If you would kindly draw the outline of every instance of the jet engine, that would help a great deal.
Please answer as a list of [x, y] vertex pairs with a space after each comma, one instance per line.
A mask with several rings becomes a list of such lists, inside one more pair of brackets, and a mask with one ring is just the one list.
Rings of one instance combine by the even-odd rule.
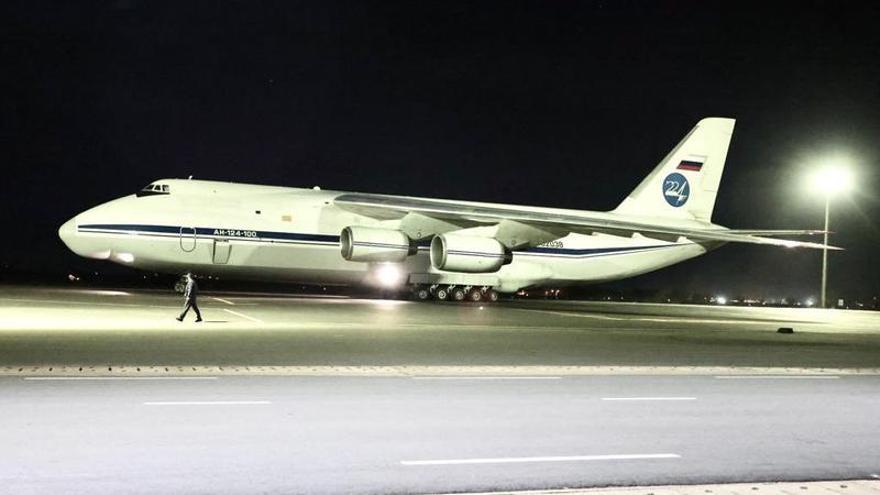
[[404, 232], [396, 230], [357, 226], [350, 226], [343, 229], [340, 236], [341, 251], [343, 258], [349, 261], [366, 262], [399, 262], [405, 260], [408, 256], [416, 253], [417, 247]]
[[430, 252], [430, 257], [432, 265], [435, 269], [447, 271], [473, 273], [485, 273], [494, 272], [512, 261], [512, 253], [498, 241], [493, 238], [442, 234], [434, 237], [431, 243]]

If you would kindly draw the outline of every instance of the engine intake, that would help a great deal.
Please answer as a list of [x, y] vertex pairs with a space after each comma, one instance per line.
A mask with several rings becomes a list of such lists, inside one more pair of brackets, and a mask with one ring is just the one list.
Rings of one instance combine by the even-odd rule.
[[405, 260], [408, 256], [417, 253], [417, 247], [403, 231], [357, 226], [350, 226], [343, 229], [340, 236], [341, 255], [348, 261], [367, 262], [397, 262]]
[[492, 238], [442, 234], [434, 237], [431, 243], [430, 252], [431, 263], [435, 269], [447, 271], [473, 273], [485, 273], [494, 272], [512, 261], [512, 253], [498, 241]]

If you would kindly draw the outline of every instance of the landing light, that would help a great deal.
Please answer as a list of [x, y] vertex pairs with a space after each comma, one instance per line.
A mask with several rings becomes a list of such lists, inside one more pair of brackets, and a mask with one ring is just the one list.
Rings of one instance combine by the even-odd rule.
[[134, 255], [130, 253], [118, 253], [114, 256], [120, 261], [126, 263], [130, 263], [134, 261]]
[[381, 264], [376, 270], [376, 277], [380, 285], [387, 287], [393, 287], [398, 285], [402, 282], [403, 274], [401, 270], [397, 265], [391, 264]]
[[727, 303], [727, 298], [724, 296], [718, 296], [715, 298], [715, 302], [720, 305], [726, 305]]

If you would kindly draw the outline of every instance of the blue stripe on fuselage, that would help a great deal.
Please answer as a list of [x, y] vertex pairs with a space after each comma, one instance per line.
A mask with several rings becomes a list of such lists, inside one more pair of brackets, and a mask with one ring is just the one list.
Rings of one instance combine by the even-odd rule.
[[[310, 234], [300, 233], [262, 231], [246, 229], [235, 229], [215, 228], [195, 227], [195, 236], [216, 237], [234, 239], [262, 239], [338, 243], [339, 235]], [[166, 226], [131, 224], [89, 224], [79, 226], [79, 229], [96, 230], [107, 232], [130, 233], [147, 233], [170, 234], [188, 236], [193, 236], [193, 227], [177, 226]], [[221, 233], [230, 231], [250, 233], [254, 236], [240, 235], [228, 235]]]

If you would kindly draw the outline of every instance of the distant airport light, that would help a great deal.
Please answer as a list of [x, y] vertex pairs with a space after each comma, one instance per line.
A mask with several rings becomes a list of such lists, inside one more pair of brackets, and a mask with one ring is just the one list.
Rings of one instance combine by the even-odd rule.
[[715, 302], [720, 305], [726, 305], [727, 303], [727, 298], [724, 296], [716, 296], [715, 298]]
[[814, 299], [810, 298], [804, 302], [805, 306], [810, 307], [812, 307], [815, 303]]
[[403, 274], [400, 268], [394, 264], [387, 263], [385, 264], [381, 264], [376, 270], [376, 277], [381, 286], [392, 287], [399, 285], [403, 282]]

